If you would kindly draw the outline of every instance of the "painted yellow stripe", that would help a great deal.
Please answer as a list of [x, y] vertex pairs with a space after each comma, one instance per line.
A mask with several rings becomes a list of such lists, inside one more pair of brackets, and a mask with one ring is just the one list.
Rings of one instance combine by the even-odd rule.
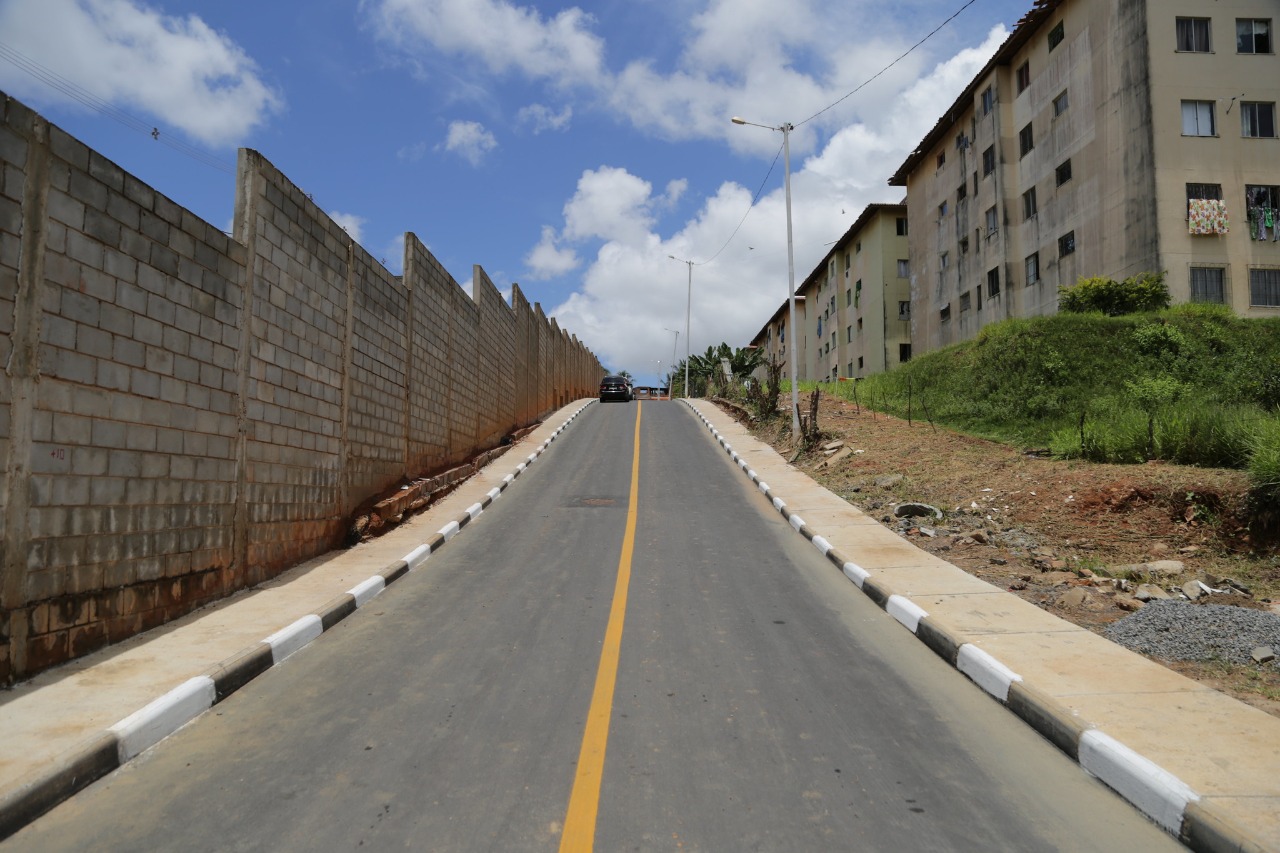
[[642, 406], [637, 405], [628, 511], [614, 594], [595, 683], [559, 849], [563, 853], [589, 853], [593, 848], [596, 821], [627, 601], [637, 522], [640, 449], [640, 422]]

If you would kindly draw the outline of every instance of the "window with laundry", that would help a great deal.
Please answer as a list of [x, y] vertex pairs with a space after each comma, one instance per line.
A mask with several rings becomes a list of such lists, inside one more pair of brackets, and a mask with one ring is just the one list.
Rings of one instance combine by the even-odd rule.
[[1206, 53], [1211, 51], [1210, 42], [1210, 19], [1206, 18], [1186, 17], [1177, 17], [1176, 22], [1176, 50], [1180, 52], [1197, 52]]
[[1242, 136], [1258, 138], [1273, 138], [1277, 137], [1276, 114], [1276, 104], [1272, 102], [1241, 102], [1241, 113]]
[[1214, 101], [1184, 100], [1181, 102], [1182, 122], [1182, 135], [1208, 137], [1215, 136]]
[[1187, 214], [1189, 218], [1193, 200], [1223, 200], [1221, 184], [1211, 183], [1186, 183]]
[[1272, 20], [1268, 19], [1237, 19], [1236, 23], [1237, 39], [1237, 54], [1268, 54], [1273, 53], [1271, 29]]
[[1190, 270], [1191, 302], [1225, 304], [1225, 268], [1221, 266], [1192, 266]]
[[1249, 235], [1252, 240], [1280, 242], [1280, 185], [1245, 185], [1245, 201]]

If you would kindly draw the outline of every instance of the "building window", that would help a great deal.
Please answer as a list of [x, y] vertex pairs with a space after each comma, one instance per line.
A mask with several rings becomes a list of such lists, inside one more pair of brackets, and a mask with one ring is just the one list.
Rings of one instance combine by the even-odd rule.
[[1070, 158], [1058, 166], [1055, 171], [1056, 182], [1057, 186], [1061, 186], [1072, 179], [1072, 168]]
[[1225, 269], [1221, 267], [1190, 267], [1191, 302], [1225, 304]]
[[1029, 62], [1025, 62], [1016, 69], [1016, 91], [1019, 95], [1029, 86], [1030, 80], [1030, 75]]
[[852, 304], [852, 289], [847, 287], [846, 292], [846, 307], [851, 306]]
[[1242, 137], [1258, 137], [1273, 138], [1277, 137], [1275, 114], [1275, 103], [1253, 102], [1241, 102]]
[[1271, 28], [1271, 19], [1237, 19], [1236, 23], [1237, 37], [1237, 52], [1241, 54], [1268, 54], [1272, 53]]
[[981, 109], [984, 116], [989, 114], [992, 110], [994, 106], [994, 91], [992, 86], [988, 86], [981, 94]]
[[857, 360], [857, 367], [860, 372], [863, 368], [863, 357], [859, 356]]
[[1033, 187], [1023, 193], [1024, 221], [1030, 219], [1036, 215], [1038, 211], [1036, 189]]
[[1025, 265], [1026, 285], [1032, 285], [1039, 281], [1040, 277], [1038, 252], [1035, 252], [1025, 258], [1024, 265]]
[[862, 284], [861, 280], [856, 280], [854, 288], [854, 301], [853, 303], [855, 308], [859, 306], [860, 302], [860, 293], [862, 288]]
[[1067, 110], [1069, 106], [1068, 92], [1065, 90], [1053, 99], [1053, 108], [1055, 117], [1059, 116]]
[[940, 203], [938, 207], [938, 211], [939, 219], [945, 217], [948, 211], [948, 202], [944, 200], [944, 201]]
[[1210, 52], [1210, 21], [1206, 18], [1198, 18], [1178, 17], [1176, 21], [1176, 50], [1180, 52]]
[[968, 148], [968, 137], [962, 133], [957, 135], [955, 141], [956, 149], [961, 150]]
[[971, 294], [967, 291], [960, 295], [959, 302], [959, 309], [962, 313], [971, 309]]
[[897, 259], [897, 273], [899, 278], [909, 278], [910, 274], [909, 263], [909, 259]]
[[1182, 116], [1182, 136], [1215, 136], [1214, 105], [1213, 101], [1205, 101], [1183, 100], [1181, 104]]
[[949, 253], [945, 251], [940, 253], [940, 268], [945, 270], [948, 266], [949, 260]]
[[910, 361], [912, 353], [912, 345], [909, 343], [899, 343], [899, 362], [904, 363]]
[[851, 325], [846, 327], [846, 342], [850, 344], [853, 340], [853, 328]]
[[1047, 38], [1048, 47], [1051, 52], [1055, 48], [1065, 39], [1064, 21], [1059, 21], [1049, 32]]
[[994, 172], [996, 159], [995, 157], [994, 146], [990, 146], [982, 153], [982, 169], [984, 177]]
[[1020, 157], [1023, 157], [1034, 148], [1033, 129], [1030, 122], [1019, 132], [1019, 139]]
[[988, 270], [987, 277], [987, 297], [992, 298], [1000, 293], [1000, 282], [999, 267]]
[[1251, 268], [1249, 272], [1250, 280], [1250, 306], [1265, 307], [1280, 307], [1280, 268]]
[[910, 306], [911, 304], [909, 300], [900, 300], [898, 303], [898, 319], [904, 321], [910, 319]]
[[957, 201], [961, 201], [967, 197], [967, 182], [959, 185], [956, 192], [956, 197]]
[[948, 322], [951, 318], [951, 311], [950, 304], [949, 304], [940, 310], [940, 322]]
[[968, 236], [958, 239], [958, 249], [961, 255], [967, 254], [969, 247], [969, 241]]
[[1280, 186], [1252, 185], [1246, 185], [1246, 206], [1251, 209], [1256, 208], [1276, 210], [1280, 208]]
[[1059, 238], [1058, 242], [1059, 256], [1063, 257], [1074, 253], [1076, 246], [1074, 231], [1070, 231]]
[[856, 321], [856, 329], [860, 332], [863, 327], [863, 318], [859, 317]]
[[1190, 202], [1194, 199], [1203, 199], [1222, 200], [1222, 189], [1220, 184], [1196, 183], [1187, 183], [1186, 187], [1187, 209], [1185, 218], [1189, 219], [1190, 215]]
[[998, 229], [998, 212], [996, 206], [992, 205], [985, 213], [986, 228], [987, 236], [995, 234]]
[[895, 223], [897, 236], [908, 236], [908, 219], [904, 217], [897, 217]]
[[860, 254], [862, 247], [861, 241], [855, 242], [855, 254]]
[[940, 169], [944, 166], [946, 157], [945, 151], [941, 151], [937, 154], [936, 161], [936, 168]]

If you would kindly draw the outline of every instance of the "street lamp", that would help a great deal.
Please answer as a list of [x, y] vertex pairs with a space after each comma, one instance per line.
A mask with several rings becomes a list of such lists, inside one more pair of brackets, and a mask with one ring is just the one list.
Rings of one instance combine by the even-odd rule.
[[671, 361], [672, 374], [668, 382], [668, 399], [672, 398], [672, 390], [674, 375], [676, 364], [677, 351], [679, 332], [678, 330], [668, 329], [664, 327], [665, 331], [672, 332], [674, 336], [673, 343], [673, 357]]
[[678, 261], [687, 265], [688, 271], [686, 324], [686, 358], [684, 384], [685, 398], [690, 399], [689, 371], [690, 351], [689, 353], [690, 337], [691, 297], [691, 282], [693, 261], [679, 258], [673, 255], [668, 255], [669, 259]]
[[796, 341], [794, 263], [789, 154], [789, 134], [795, 127], [789, 123], [773, 126], [754, 123], [735, 116], [731, 120], [734, 124], [754, 126], [779, 131], [783, 134], [785, 200], [787, 233], [788, 285], [789, 318], [790, 334], [789, 358], [791, 378], [791, 409], [792, 431], [795, 440], [799, 441], [799, 431], [798, 366], [796, 350]]

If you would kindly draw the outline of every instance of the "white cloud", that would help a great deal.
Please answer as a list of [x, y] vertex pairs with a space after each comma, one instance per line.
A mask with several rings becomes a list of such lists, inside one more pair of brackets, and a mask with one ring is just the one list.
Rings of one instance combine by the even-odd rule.
[[588, 170], [580, 177], [575, 195], [564, 207], [565, 220], [564, 237], [570, 240], [598, 238], [635, 247], [645, 245], [654, 221], [651, 212], [651, 184], [620, 168], [602, 167], [598, 170]]
[[567, 85], [591, 81], [603, 71], [603, 41], [590, 31], [591, 15], [574, 6], [546, 18], [536, 9], [499, 0], [373, 0], [363, 7], [370, 12], [372, 26], [383, 38], [402, 47], [411, 58], [429, 50], [446, 55], [474, 59], [495, 73], [517, 72], [529, 77]]
[[444, 150], [460, 155], [474, 166], [479, 166], [487, 154], [498, 146], [496, 138], [478, 122], [468, 121], [455, 121], [450, 124], [443, 146]]
[[419, 142], [405, 146], [399, 149], [396, 154], [397, 159], [403, 162], [418, 162], [425, 154], [428, 147], [425, 142]]
[[533, 280], [544, 280], [566, 274], [579, 267], [581, 262], [572, 248], [562, 248], [557, 245], [555, 229], [544, 225], [540, 241], [523, 260]]
[[517, 121], [522, 125], [529, 126], [535, 135], [539, 134], [545, 131], [563, 131], [568, 130], [573, 111], [571, 106], [566, 106], [559, 112], [554, 112], [547, 106], [540, 104], [532, 104], [521, 109], [517, 115]]
[[367, 220], [357, 215], [344, 213], [336, 211], [331, 211], [327, 213], [334, 222], [344, 229], [354, 242], [361, 243], [362, 229]]
[[[237, 144], [283, 106], [282, 97], [260, 78], [256, 65], [230, 37], [212, 30], [199, 16], [173, 17], [127, 0], [12, 0], [0, 5], [0, 29], [4, 42], [44, 68], [111, 105], [140, 109], [162, 124], [168, 124], [209, 145]], [[81, 101], [76, 97], [37, 81], [8, 63], [0, 63], [0, 86], [15, 95], [40, 101]]]

